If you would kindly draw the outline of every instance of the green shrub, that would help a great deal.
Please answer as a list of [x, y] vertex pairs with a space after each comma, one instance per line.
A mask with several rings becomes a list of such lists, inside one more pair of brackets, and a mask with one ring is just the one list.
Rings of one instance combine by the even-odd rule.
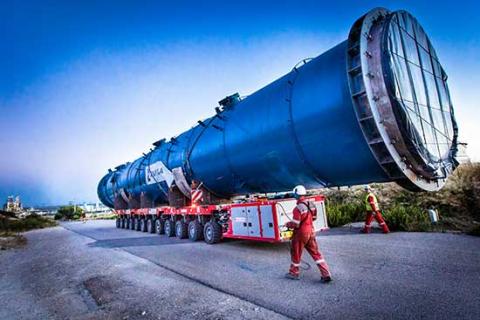
[[480, 225], [477, 225], [477, 226], [471, 229], [468, 233], [470, 235], [475, 236], [479, 236], [480, 238]]
[[9, 223], [9, 219], [7, 217], [0, 215], [0, 230], [7, 230]]
[[383, 212], [383, 218], [387, 221], [389, 228], [393, 231], [428, 231], [432, 230], [430, 219], [426, 210], [422, 210], [420, 207], [410, 206], [396, 205], [384, 211]]
[[7, 232], [21, 232], [36, 229], [50, 227], [58, 225], [56, 222], [49, 218], [44, 217], [36, 215], [35, 213], [24, 218], [16, 219], [12, 219], [0, 218], [0, 230]]
[[68, 206], [63, 206], [58, 209], [56, 214], [54, 218], [57, 220], [63, 219], [66, 220], [76, 220], [80, 219], [82, 212], [83, 214], [83, 209], [76, 206], [70, 205]]
[[358, 202], [338, 203], [332, 200], [328, 200], [326, 208], [327, 214], [327, 220], [330, 227], [335, 227], [342, 226], [348, 223], [361, 220], [364, 212], [362, 204]]
[[[399, 204], [394, 204], [382, 211], [384, 217], [392, 231], [427, 231], [431, 230], [431, 225], [427, 211], [415, 206]], [[344, 203], [328, 200], [326, 205], [328, 223], [330, 227], [336, 227], [345, 225], [352, 222], [364, 221], [366, 212], [365, 211], [365, 205], [361, 201]]]

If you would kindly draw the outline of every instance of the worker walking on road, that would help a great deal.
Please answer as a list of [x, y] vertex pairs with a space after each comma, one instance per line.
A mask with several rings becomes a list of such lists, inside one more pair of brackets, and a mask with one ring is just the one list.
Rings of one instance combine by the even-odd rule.
[[373, 192], [372, 188], [367, 184], [364, 189], [366, 193], [365, 203], [366, 211], [366, 217], [364, 229], [363, 228], [362, 233], [371, 233], [371, 224], [374, 218], [376, 219], [383, 231], [383, 233], [390, 233], [388, 226], [382, 216], [378, 203], [376, 196]]
[[297, 205], [293, 211], [293, 219], [285, 225], [294, 230], [291, 245], [291, 265], [289, 271], [286, 275], [286, 278], [298, 280], [300, 275], [300, 265], [303, 248], [305, 248], [315, 261], [321, 273], [321, 282], [329, 282], [332, 280], [328, 265], [319, 250], [315, 236], [315, 232], [313, 222], [316, 218], [317, 212], [314, 203], [305, 200], [306, 190], [304, 186], [299, 185], [294, 188], [294, 195], [297, 200]]

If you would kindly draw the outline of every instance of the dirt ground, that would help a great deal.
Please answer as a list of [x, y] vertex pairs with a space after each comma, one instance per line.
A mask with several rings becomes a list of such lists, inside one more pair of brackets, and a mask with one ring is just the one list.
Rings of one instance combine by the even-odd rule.
[[0, 234], [0, 250], [6, 250], [15, 248], [19, 248], [25, 246], [27, 243], [27, 238], [20, 234]]

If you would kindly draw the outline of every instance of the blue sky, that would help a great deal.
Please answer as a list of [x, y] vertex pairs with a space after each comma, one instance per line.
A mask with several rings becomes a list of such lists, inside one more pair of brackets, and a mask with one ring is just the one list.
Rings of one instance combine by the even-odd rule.
[[377, 6], [411, 11], [425, 28], [449, 77], [450, 90], [460, 128], [461, 139], [469, 144], [469, 155], [476, 160], [480, 160], [480, 112], [478, 107], [480, 75], [478, 16], [480, 5], [473, 2], [391, 1], [204, 1], [17, 1], [5, 0], [0, 3], [0, 202], [10, 194], [20, 194], [28, 205], [58, 204], [70, 201], [96, 201], [96, 184], [108, 168], [135, 158], [148, 149], [153, 141], [177, 134], [189, 128], [198, 120], [211, 114], [218, 100], [231, 93], [250, 94], [287, 72], [301, 59], [315, 56], [346, 39], [351, 24], [366, 11]]

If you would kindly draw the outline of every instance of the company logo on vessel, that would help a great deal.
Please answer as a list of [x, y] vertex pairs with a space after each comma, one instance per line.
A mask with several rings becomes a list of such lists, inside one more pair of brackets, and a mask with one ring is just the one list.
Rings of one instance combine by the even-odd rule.
[[173, 175], [171, 171], [160, 161], [157, 162], [153, 163], [146, 167], [145, 170], [146, 183], [149, 184], [159, 183], [165, 181], [169, 187], [172, 184], [173, 180]]

